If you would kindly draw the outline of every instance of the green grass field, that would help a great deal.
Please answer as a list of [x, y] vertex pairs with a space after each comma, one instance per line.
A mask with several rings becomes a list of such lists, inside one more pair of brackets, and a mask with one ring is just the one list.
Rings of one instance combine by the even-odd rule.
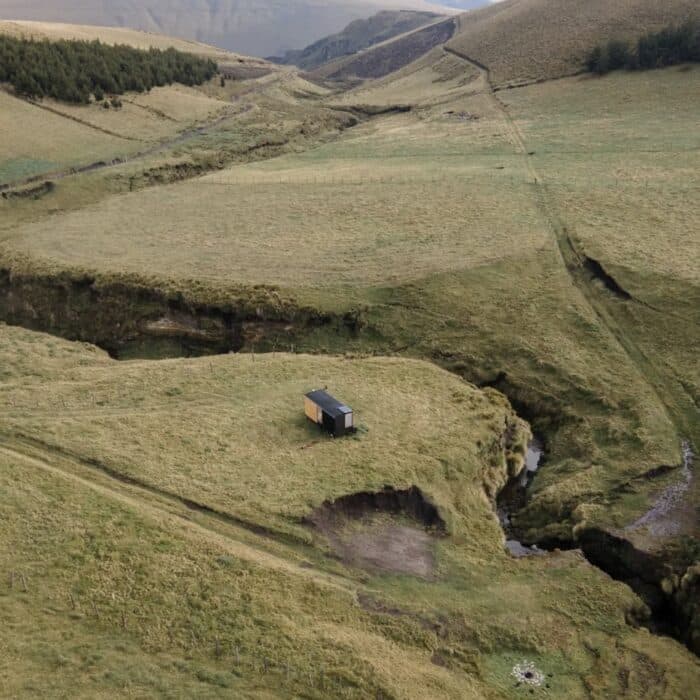
[[[620, 485], [658, 465], [679, 463], [681, 438], [664, 405], [613, 333], [598, 318], [563, 266], [550, 215], [542, 209], [533, 185], [532, 162], [544, 173], [551, 205], [588, 251], [590, 243], [576, 226], [578, 210], [556, 188], [566, 186], [566, 174], [547, 177], [550, 161], [583, 184], [606, 166], [610, 153], [602, 148], [584, 159], [564, 139], [586, 133], [611, 140], [634, 125], [648, 146], [669, 147], [674, 131], [656, 131], [657, 113], [630, 111], [626, 100], [607, 104], [607, 114], [585, 106], [609, 93], [626, 76], [610, 76], [606, 84], [589, 80], [570, 84], [578, 102], [566, 92], [566, 84], [529, 88], [509, 94], [510, 106], [535, 156], [521, 154], [513, 127], [489, 97], [467, 88], [453, 101], [410, 114], [385, 117], [356, 128], [343, 138], [307, 152], [230, 169], [180, 184], [108, 198], [69, 214], [20, 227], [9, 235], [8, 248], [50, 264], [81, 268], [108, 275], [117, 271], [179, 280], [182, 287], [193, 276], [212, 290], [232, 284], [276, 284], [298, 302], [340, 312], [362, 306], [372, 334], [354, 341], [357, 349], [404, 347], [412, 355], [442, 359], [473, 379], [487, 380], [504, 371], [515, 396], [526, 403], [552, 433], [550, 479], [541, 483], [556, 507], [590, 497], [596, 500], [613, 485]], [[625, 83], [628, 99], [643, 101], [657, 81], [667, 92], [666, 104], [677, 103], [677, 139], [691, 139], [692, 112], [685, 105], [687, 82], [697, 74], [673, 70]], [[565, 105], [543, 115], [538, 93], [560, 89]], [[529, 121], [547, 125], [548, 153], [528, 127]], [[334, 344], [333, 338], [309, 337], [307, 350]], [[630, 234], [643, 246], [647, 229], [641, 226]], [[477, 120], [459, 120], [447, 112], [477, 114]], [[683, 171], [663, 173], [684, 187]], [[656, 230], [655, 249], [663, 247], [663, 227]], [[615, 246], [607, 228], [600, 245]], [[676, 228], [669, 228], [667, 245], [673, 246]], [[628, 197], [647, 191], [633, 184]], [[536, 116], [528, 116], [529, 104], [538, 104]]]
[[[277, 697], [281, 695], [356, 697], [520, 697], [510, 670], [524, 658], [546, 673], [549, 694], [584, 697], [586, 688], [602, 695], [621, 692], [620, 677], [631, 694], [645, 688], [650, 697], [686, 697], [683, 690], [697, 682], [697, 668], [675, 643], [627, 626], [624, 615], [640, 605], [624, 586], [612, 582], [572, 552], [515, 561], [504, 552], [499, 524], [485, 493], [503, 483], [507, 467], [500, 437], [509, 421], [520, 428], [516, 443], [529, 435], [497, 392], [481, 392], [430, 364], [394, 359], [317, 358], [277, 354], [118, 364], [94, 349], [3, 326], [0, 330], [2, 429], [3, 570], [3, 625], [13, 633], [4, 640], [0, 673], [9, 695], [34, 696], [50, 691], [102, 698], [118, 691], [135, 695]], [[360, 489], [380, 489], [386, 484], [421, 486], [447, 520], [449, 536], [435, 541], [437, 571], [433, 580], [361, 570], [323, 556], [328, 545], [298, 519], [324, 500]], [[302, 417], [301, 391], [325, 382], [355, 404], [361, 429], [354, 439], [322, 438]], [[217, 510], [218, 514], [186, 507], [185, 498]]]
[[[697, 659], [678, 642], [637, 627], [644, 605], [625, 584], [615, 582], [573, 550], [516, 560], [507, 553], [492, 499], [521, 463], [532, 429], [545, 442], [545, 459], [514, 522], [522, 539], [568, 548], [606, 532], [647, 562], [648, 584], [669, 596], [681, 590], [682, 571], [652, 571], [656, 558], [686, 567], [699, 538], [697, 478], [683, 488], [682, 443], [700, 444], [698, 193], [697, 67], [569, 78], [493, 93], [485, 71], [440, 47], [392, 76], [339, 93], [284, 70], [253, 80], [148, 96], [124, 116], [146, 131], [157, 110], [182, 123], [232, 99], [237, 114], [206, 131], [115, 168], [66, 178], [41, 199], [0, 200], [0, 281], [33, 328], [67, 317], [79, 328], [77, 295], [111, 284], [133, 291], [125, 307], [139, 313], [147, 290], [162, 290], [167, 311], [190, 318], [215, 307], [248, 327], [241, 353], [206, 358], [116, 361], [94, 347], [0, 325], [1, 503], [11, 525], [2, 531], [1, 564], [11, 574], [3, 595], [8, 640], [1, 643], [0, 677], [12, 696], [45, 696], [49, 687], [38, 669], [49, 667], [52, 688], [83, 697], [137, 696], [473, 698], [531, 697], [511, 673], [516, 664], [529, 660], [545, 674], [540, 696], [580, 698], [692, 698], [700, 679]], [[391, 513], [323, 522], [323, 502], [385, 489], [419, 487], [445, 521], [446, 537]], [[303, 417], [301, 395], [325, 384], [356, 408], [361, 430], [346, 440], [323, 438]], [[417, 554], [423, 575], [374, 567], [346, 552], [377, 547]], [[669, 493], [676, 494], [662, 516], [663, 534], [647, 527], [627, 529]], [[419, 528], [418, 541], [377, 544], [381, 533], [397, 536]], [[14, 171], [27, 169], [27, 154], [12, 154]], [[687, 642], [700, 621], [689, 612]]]

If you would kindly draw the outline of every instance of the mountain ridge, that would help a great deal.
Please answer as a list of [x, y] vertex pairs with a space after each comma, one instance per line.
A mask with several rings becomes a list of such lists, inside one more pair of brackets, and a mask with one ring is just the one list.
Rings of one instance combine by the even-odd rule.
[[353, 20], [366, 18], [383, 9], [419, 10], [448, 14], [458, 11], [427, 0], [286, 0], [224, 0], [214, 3], [203, 0], [94, 0], [86, 3], [79, 0], [66, 0], [58, 6], [49, 0], [0, 0], [0, 17], [5, 19], [27, 20], [126, 27], [199, 41], [243, 54], [257, 56], [282, 55], [285, 51], [302, 47], [341, 30]]
[[425, 26], [439, 19], [441, 14], [401, 10], [395, 11], [384, 10], [367, 19], [354, 20], [340, 32], [317, 41], [301, 50], [287, 51], [283, 57], [273, 57], [269, 59], [281, 64], [294, 65], [306, 70], [317, 68], [321, 65], [342, 57], [351, 55], [399, 35]]

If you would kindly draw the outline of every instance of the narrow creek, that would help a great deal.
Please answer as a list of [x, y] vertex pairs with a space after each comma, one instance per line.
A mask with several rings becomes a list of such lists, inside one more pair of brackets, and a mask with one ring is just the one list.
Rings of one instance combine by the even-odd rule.
[[[697, 540], [692, 537], [683, 537], [679, 523], [688, 516], [687, 509], [696, 510], [696, 505], [688, 495], [694, 480], [693, 464], [695, 455], [690, 442], [682, 441], [682, 459], [677, 479], [661, 492], [646, 513], [621, 531], [592, 527], [586, 529], [568, 543], [558, 543], [565, 548], [574, 547], [580, 549], [588, 562], [614, 579], [628, 585], [646, 604], [649, 613], [630, 619], [630, 624], [644, 626], [653, 633], [674, 638], [700, 656], [700, 616], [697, 603], [700, 599], [700, 565], [697, 558], [699, 552]], [[496, 511], [506, 538], [505, 547], [514, 558], [547, 555], [548, 546], [522, 543], [513, 521], [518, 512], [527, 506], [532, 483], [545, 458], [544, 440], [536, 436], [528, 447], [525, 467], [517, 477], [510, 480], [497, 497]], [[641, 528], [659, 544], [650, 548], [637, 544], [633, 533]]]
[[544, 443], [542, 439], [535, 436], [527, 448], [525, 467], [519, 476], [509, 482], [500, 493], [497, 499], [497, 515], [506, 536], [506, 548], [516, 558], [546, 554], [544, 550], [540, 549], [536, 545], [526, 546], [518, 539], [513, 527], [511, 516], [526, 505], [527, 497], [527, 492], [542, 462], [544, 454]]

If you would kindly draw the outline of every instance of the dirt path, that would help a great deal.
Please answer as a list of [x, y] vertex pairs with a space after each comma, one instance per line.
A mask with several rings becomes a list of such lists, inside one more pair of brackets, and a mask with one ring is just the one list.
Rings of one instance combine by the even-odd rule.
[[357, 585], [350, 580], [302, 565], [303, 560], [290, 551], [290, 560], [269, 551], [261, 542], [259, 546], [251, 543], [254, 538], [248, 530], [188, 506], [175, 497], [161, 494], [153, 490], [123, 481], [59, 454], [52, 454], [21, 442], [4, 440], [0, 446], [0, 454], [33, 468], [76, 484], [124, 506], [151, 520], [164, 529], [190, 539], [204, 539], [231, 555], [253, 564], [309, 579], [322, 586], [336, 588], [353, 596]]

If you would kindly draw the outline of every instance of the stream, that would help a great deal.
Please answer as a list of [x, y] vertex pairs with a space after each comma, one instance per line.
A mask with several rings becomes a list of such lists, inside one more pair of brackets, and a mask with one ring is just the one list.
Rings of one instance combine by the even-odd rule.
[[522, 557], [542, 555], [547, 553], [536, 545], [526, 546], [514, 537], [511, 515], [526, 505], [527, 491], [534, 477], [540, 466], [544, 451], [544, 445], [541, 439], [535, 437], [528, 446], [525, 467], [519, 476], [513, 479], [506, 485], [497, 498], [497, 512], [499, 520], [506, 536], [506, 541], [505, 545], [511, 555], [518, 558]]

